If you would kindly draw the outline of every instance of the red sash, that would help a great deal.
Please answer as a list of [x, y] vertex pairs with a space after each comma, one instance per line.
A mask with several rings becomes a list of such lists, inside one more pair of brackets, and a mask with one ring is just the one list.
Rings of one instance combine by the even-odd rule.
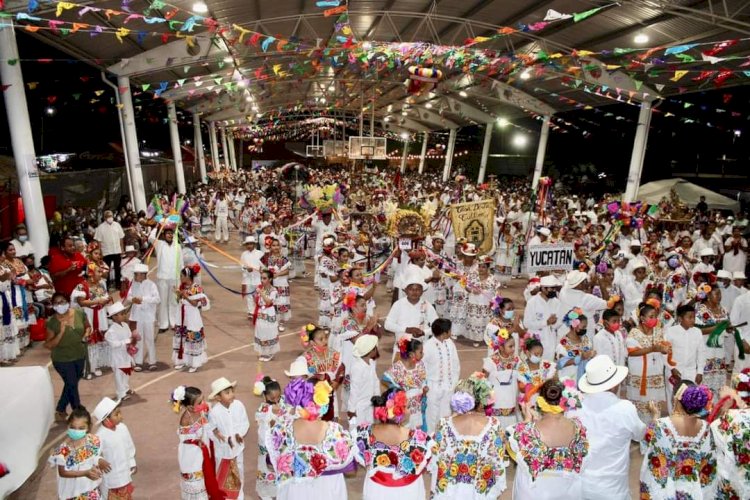
[[398, 479], [395, 479], [392, 474], [389, 474], [382, 471], [378, 471], [370, 477], [371, 480], [380, 485], [388, 487], [397, 487], [408, 486], [417, 480], [421, 476], [413, 474], [406, 475]]
[[219, 489], [215, 471], [215, 463], [211, 451], [203, 441], [197, 440], [187, 440], [183, 442], [197, 446], [201, 449], [203, 455], [202, 468], [204, 479], [204, 483], [210, 500], [226, 500], [223, 492]]

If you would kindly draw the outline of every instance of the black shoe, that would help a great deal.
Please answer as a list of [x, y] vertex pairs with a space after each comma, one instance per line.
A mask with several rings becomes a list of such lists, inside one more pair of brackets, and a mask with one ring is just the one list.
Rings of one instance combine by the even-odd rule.
[[160, 334], [165, 332], [169, 329], [164, 328], [166, 329], [159, 329], [158, 333]]

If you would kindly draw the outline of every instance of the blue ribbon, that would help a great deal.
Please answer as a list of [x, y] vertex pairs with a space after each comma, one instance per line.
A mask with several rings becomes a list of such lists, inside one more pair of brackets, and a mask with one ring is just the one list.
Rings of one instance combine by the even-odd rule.
[[188, 238], [189, 235], [185, 229], [183, 229], [184, 240], [188, 247], [193, 252], [201, 266], [213, 280], [216, 284], [227, 291], [236, 295], [243, 295], [243, 291], [238, 291], [230, 288], [221, 283], [221, 282], [212, 272], [205, 262], [197, 252], [192, 244]]

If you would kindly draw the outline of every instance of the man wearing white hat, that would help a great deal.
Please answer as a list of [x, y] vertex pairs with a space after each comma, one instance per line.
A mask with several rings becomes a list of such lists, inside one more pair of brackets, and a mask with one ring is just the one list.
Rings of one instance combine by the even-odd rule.
[[113, 212], [107, 209], [103, 214], [103, 222], [95, 229], [94, 238], [100, 245], [104, 261], [108, 265], [110, 269], [114, 269], [114, 282], [108, 274], [106, 277], [108, 289], [110, 289], [114, 286], [119, 287], [121, 277], [120, 272], [121, 256], [123, 252], [124, 232], [120, 224], [114, 220]]
[[529, 300], [524, 311], [523, 323], [530, 333], [541, 340], [543, 348], [542, 358], [546, 360], [553, 360], [558, 341], [557, 332], [562, 323], [562, 319], [567, 311], [561, 311], [561, 303], [557, 295], [562, 284], [556, 277], [551, 275], [540, 278], [540, 292], [532, 296]]
[[734, 335], [727, 337], [725, 344], [732, 344], [734, 353], [734, 364], [733, 373], [738, 374], [745, 368], [750, 367], [750, 293], [742, 293], [734, 302], [729, 320], [732, 325], [739, 325], [744, 323], [744, 326], [738, 327], [740, 339], [743, 343], [745, 355], [743, 360], [739, 358], [739, 349]]
[[[587, 326], [587, 334], [591, 340], [594, 335], [595, 323], [595, 315], [601, 312], [607, 308], [607, 300], [597, 297], [587, 291], [588, 285], [588, 274], [578, 270], [573, 270], [568, 273], [563, 287], [560, 294], [561, 310], [564, 314], [576, 307], [581, 308], [588, 319]], [[606, 295], [606, 291], [603, 287], [602, 292]]]
[[[446, 317], [448, 314], [447, 285], [444, 278], [440, 278], [431, 283], [433, 291], [434, 305], [436, 312], [439, 317]], [[432, 252], [443, 259], [448, 259], [449, 257], [445, 249], [445, 236], [441, 233], [434, 233], [431, 238]], [[439, 261], [432, 264], [439, 265]]]
[[148, 350], [148, 360], [149, 370], [154, 372], [157, 368], [156, 363], [155, 334], [154, 327], [157, 307], [161, 300], [155, 283], [147, 278], [149, 267], [145, 264], [137, 264], [134, 269], [133, 281], [127, 294], [123, 295], [123, 300], [127, 300], [132, 304], [129, 319], [134, 324], [139, 337], [135, 359], [136, 366], [133, 371], [141, 371], [145, 355], [144, 350]]
[[173, 228], [167, 227], [162, 230], [162, 239], [157, 240], [158, 228], [154, 228], [149, 236], [149, 243], [154, 245], [154, 255], [157, 260], [156, 282], [160, 297], [158, 316], [159, 328], [162, 332], [173, 326], [172, 319], [178, 317], [178, 305], [176, 295], [174, 291], [179, 285], [179, 274], [184, 267], [183, 256], [180, 245], [175, 237]]
[[246, 237], [244, 241], [245, 249], [240, 257], [240, 261], [242, 268], [242, 281], [241, 285], [243, 294], [245, 298], [248, 317], [252, 316], [255, 306], [255, 300], [254, 296], [256, 289], [261, 282], [260, 271], [262, 268], [261, 258], [264, 256], [263, 252], [257, 249], [257, 238], [251, 235]]
[[105, 339], [110, 348], [110, 361], [114, 376], [115, 388], [118, 400], [128, 400], [134, 392], [129, 389], [129, 378], [133, 370], [134, 362], [128, 348], [136, 342], [128, 325], [127, 318], [128, 308], [118, 301], [107, 307], [107, 315], [112, 322], [105, 334]]
[[585, 395], [581, 408], [577, 413], [585, 427], [589, 442], [589, 454], [586, 467], [582, 470], [583, 488], [583, 499], [590, 500], [627, 500], [631, 498], [629, 489], [630, 441], [639, 441], [643, 439], [647, 427], [640, 419], [632, 402], [618, 398], [619, 387], [629, 372], [625, 366], [616, 366], [610, 357], [605, 355], [597, 355], [588, 362], [585, 373], [579, 381], [579, 388]]
[[385, 329], [395, 333], [394, 353], [400, 340], [404, 336], [419, 338], [424, 341], [426, 336], [430, 334], [431, 323], [438, 317], [434, 307], [422, 297], [425, 285], [422, 275], [413, 272], [406, 275], [404, 281], [406, 296], [396, 301], [391, 307], [385, 321]]
[[[713, 263], [716, 256], [716, 254], [713, 249], [709, 248], [704, 248], [698, 253], [700, 261], [694, 266], [692, 270], [693, 274], [697, 273], [706, 274], [715, 273], [715, 267]], [[691, 280], [691, 285], [695, 284]]]
[[642, 254], [642, 247], [641, 242], [637, 239], [632, 239], [629, 244], [629, 260], [625, 270], [626, 276], [630, 276], [633, 272], [637, 265], [643, 264], [643, 267], [648, 270], [651, 264], [648, 258]]
[[716, 284], [721, 291], [721, 304], [723, 308], [727, 310], [727, 312], [731, 313], [732, 307], [736, 298], [741, 294], [740, 290], [732, 286], [732, 273], [723, 269], [716, 272]]
[[135, 457], [136, 449], [128, 428], [124, 423], [120, 407], [121, 401], [105, 397], [97, 405], [92, 413], [95, 422], [101, 424], [96, 434], [100, 438], [101, 448], [101, 457], [107, 462], [108, 466], [103, 468], [104, 473], [100, 487], [102, 498], [132, 498], [132, 476], [137, 470]]
[[353, 349], [353, 360], [351, 369], [349, 401], [347, 405], [350, 429], [355, 429], [359, 425], [373, 423], [373, 408], [371, 398], [380, 394], [380, 384], [376, 369], [376, 360], [379, 356], [377, 345], [378, 341], [377, 336], [366, 334], [358, 338]]
[[124, 252], [125, 256], [122, 260], [120, 265], [121, 279], [121, 286], [120, 284], [121, 293], [128, 289], [133, 280], [134, 267], [142, 262], [137, 256], [137, 249], [132, 245], [127, 245]]
[[242, 482], [237, 499], [244, 500], [244, 439], [249, 430], [250, 425], [244, 404], [235, 398], [234, 389], [237, 385], [237, 381], [230, 382], [227, 378], [222, 377], [212, 382], [208, 399], [216, 401], [212, 406], [208, 414], [209, 423], [208, 427], [214, 447], [215, 459], [215, 465], [218, 473], [224, 467], [231, 466], [228, 462], [234, 460], [239, 473], [239, 477]]
[[648, 278], [647, 264], [640, 260], [635, 259], [630, 262], [635, 262], [632, 268], [632, 274], [627, 276], [622, 286], [622, 290], [624, 298], [624, 318], [630, 318], [638, 306], [643, 301], [646, 288], [651, 282]]
[[529, 241], [529, 246], [545, 244], [549, 242], [549, 237], [551, 236], [551, 232], [549, 228], [545, 227], [541, 227], [536, 230], [536, 234]]

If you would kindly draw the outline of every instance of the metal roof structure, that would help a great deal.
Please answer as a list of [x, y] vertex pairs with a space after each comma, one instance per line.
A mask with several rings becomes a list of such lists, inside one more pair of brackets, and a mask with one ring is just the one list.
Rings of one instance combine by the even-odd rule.
[[[615, 102], [638, 102], [702, 89], [743, 84], [750, 73], [743, 70], [750, 54], [750, 3], [746, 0], [621, 0], [617, 3], [595, 0], [469, 0], [460, 3], [435, 0], [361, 0], [316, 2], [312, 0], [205, 0], [209, 12], [193, 13], [194, 1], [132, 0], [56, 2], [6, 0], [3, 13], [17, 26], [50, 45], [113, 74], [129, 77], [132, 85], [175, 103], [182, 109], [200, 113], [203, 119], [237, 127], [259, 124], [297, 122], [317, 115], [350, 119], [375, 116], [380, 131], [413, 133], [448, 129], [522, 115], [542, 116], [573, 109], [603, 106]], [[440, 70], [442, 77], [437, 83], [421, 81], [416, 72]], [[408, 92], [405, 81], [427, 84], [421, 92]], [[637, 45], [632, 41], [635, 34], [647, 35], [648, 43]]]

